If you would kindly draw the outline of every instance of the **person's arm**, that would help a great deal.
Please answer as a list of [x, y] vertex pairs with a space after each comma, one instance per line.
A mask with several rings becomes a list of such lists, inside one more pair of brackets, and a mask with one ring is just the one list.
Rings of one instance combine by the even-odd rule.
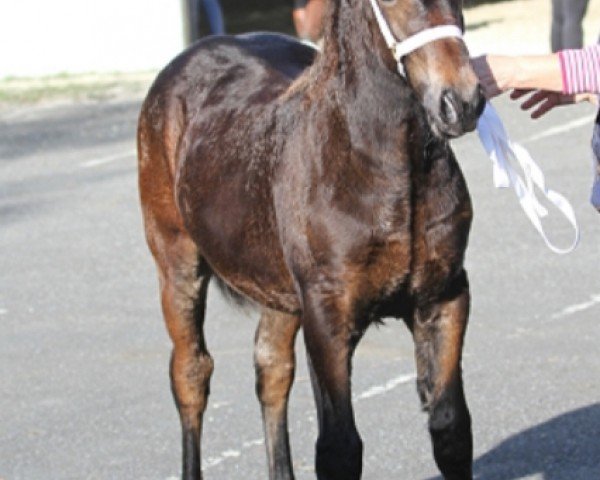
[[473, 58], [472, 63], [475, 72], [478, 76], [487, 98], [492, 98], [508, 90], [527, 90], [536, 89], [560, 92], [563, 88], [563, 79], [560, 60], [557, 54], [535, 56], [507, 56], [489, 55]]
[[583, 93], [600, 94], [600, 44], [582, 49], [574, 50], [564, 50], [558, 53], [561, 68], [563, 87], [562, 92], [566, 94], [579, 94]]
[[298, 36], [302, 39], [308, 40], [315, 42], [323, 35], [323, 21], [326, 8], [326, 4], [325, 0], [309, 0], [303, 8], [295, 8], [293, 12], [293, 17], [295, 26]]
[[305, 2], [294, 1], [294, 7], [292, 13], [292, 17], [297, 36], [301, 38], [305, 37], [304, 30], [304, 26], [306, 13], [305, 8]]
[[508, 90], [514, 90], [510, 97], [514, 100], [522, 98], [526, 94], [532, 93], [521, 106], [523, 110], [532, 110], [531, 118], [538, 118], [557, 106], [587, 101], [598, 104], [597, 95], [600, 91], [600, 45], [584, 49], [562, 51], [558, 53], [540, 56], [500, 56], [488, 55], [472, 59], [472, 64], [487, 98], [492, 98]]

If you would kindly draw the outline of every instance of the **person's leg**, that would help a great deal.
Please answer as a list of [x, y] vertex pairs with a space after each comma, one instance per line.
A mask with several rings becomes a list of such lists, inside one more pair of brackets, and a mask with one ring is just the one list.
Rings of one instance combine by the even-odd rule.
[[318, 42], [323, 35], [323, 23], [326, 10], [326, 0], [309, 0], [306, 6], [305, 33], [305, 37], [313, 42]]
[[305, 28], [306, 10], [306, 6], [307, 0], [294, 0], [293, 4], [292, 17], [296, 33], [299, 38], [305, 38]]
[[567, 2], [564, 0], [552, 0], [552, 13], [551, 36], [551, 46], [552, 52], [556, 52], [562, 49], [562, 39], [563, 25], [564, 21], [563, 14], [564, 6]]
[[187, 39], [189, 45], [194, 42], [200, 38], [200, 0], [187, 0], [188, 18], [188, 37]]
[[562, 45], [562, 49], [577, 49], [583, 47], [583, 35], [582, 22], [586, 12], [588, 3], [589, 0], [568, 0], [563, 3], [568, 4], [564, 9], [564, 17]]
[[203, 7], [207, 17], [211, 34], [220, 35], [225, 33], [224, 21], [222, 11], [219, 0], [202, 0]]

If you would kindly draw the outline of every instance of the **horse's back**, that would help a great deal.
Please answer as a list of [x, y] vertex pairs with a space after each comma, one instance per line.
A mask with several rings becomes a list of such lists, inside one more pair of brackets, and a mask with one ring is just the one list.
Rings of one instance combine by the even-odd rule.
[[[316, 50], [288, 36], [269, 33], [254, 33], [235, 36], [219, 36], [207, 37], [197, 42], [179, 55], [160, 72], [149, 92], [146, 103], [160, 97], [164, 97], [186, 102], [190, 105], [200, 105], [205, 102], [216, 103], [215, 98], [207, 99], [210, 95], [220, 88], [227, 87], [231, 90], [238, 90], [237, 95], [249, 94], [248, 87], [250, 82], [258, 76], [268, 77], [274, 84], [289, 84], [303, 72], [314, 61]], [[256, 85], [250, 85], [250, 91], [256, 90]], [[269, 85], [260, 85], [268, 90]]]
[[208, 37], [197, 42], [178, 56], [161, 71], [150, 89], [143, 106], [140, 118], [140, 128], [149, 127], [147, 133], [166, 143], [169, 155], [171, 175], [175, 175], [177, 157], [185, 156], [187, 141], [193, 140], [199, 130], [203, 132], [200, 138], [206, 138], [208, 131], [216, 129], [217, 124], [231, 125], [230, 118], [239, 112], [246, 112], [254, 106], [261, 109], [287, 90], [289, 86], [314, 60], [316, 51], [292, 38], [281, 34], [256, 33], [236, 36], [222, 36]]
[[291, 80], [295, 79], [298, 76], [309, 66], [313, 63], [317, 51], [313, 48], [291, 37], [285, 35], [269, 33], [252, 33], [233, 37], [238, 45], [250, 52], [255, 59], [259, 59], [271, 68], [279, 72]]

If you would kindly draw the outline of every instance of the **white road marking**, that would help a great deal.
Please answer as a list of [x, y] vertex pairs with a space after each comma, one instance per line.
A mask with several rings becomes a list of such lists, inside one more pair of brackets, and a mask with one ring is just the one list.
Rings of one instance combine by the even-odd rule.
[[224, 458], [236, 458], [240, 456], [241, 454], [241, 452], [236, 450], [227, 450], [221, 453]]
[[211, 408], [215, 410], [225, 407], [229, 406], [233, 403], [228, 401], [224, 401], [222, 402], [218, 402], [211, 404]]
[[135, 157], [137, 151], [133, 150], [124, 151], [103, 157], [96, 158], [82, 163], [80, 165], [81, 168], [89, 168], [107, 164], [115, 161], [120, 160], [126, 159], [131, 157]]
[[522, 141], [521, 143], [525, 143], [537, 141], [545, 138], [565, 133], [580, 127], [585, 126], [589, 126], [591, 127], [596, 117], [596, 114], [580, 118], [559, 126], [553, 127], [532, 136]]
[[259, 446], [264, 444], [263, 439], [257, 439], [244, 442], [240, 450], [235, 450], [229, 449], [224, 451], [220, 454], [216, 456], [208, 458], [202, 461], [202, 469], [207, 470], [220, 464], [228, 459], [233, 458], [237, 458], [241, 456], [244, 450], [246, 450], [255, 446]]
[[392, 379], [387, 382], [383, 385], [375, 386], [362, 393], [355, 396], [354, 399], [356, 402], [362, 400], [385, 394], [402, 384], [408, 383], [416, 379], [416, 374], [407, 374]]
[[[244, 451], [256, 446], [264, 445], [264, 441], [262, 438], [244, 442], [239, 450], [228, 449], [215, 456], [208, 457], [202, 461], [202, 466], [203, 470], [208, 470], [220, 464], [229, 459], [240, 457]], [[416, 374], [407, 374], [391, 379], [383, 385], [375, 386], [362, 393], [355, 396], [353, 400], [358, 401], [377, 396], [382, 395], [392, 390], [400, 385], [408, 383], [416, 379]], [[229, 402], [223, 402], [223, 406], [229, 404]], [[169, 477], [168, 480], [175, 477]]]
[[588, 310], [600, 304], [600, 294], [595, 294], [597, 295], [592, 295], [589, 301], [581, 303], [568, 306], [559, 312], [555, 313], [551, 318], [556, 319], [566, 317], [583, 311]]

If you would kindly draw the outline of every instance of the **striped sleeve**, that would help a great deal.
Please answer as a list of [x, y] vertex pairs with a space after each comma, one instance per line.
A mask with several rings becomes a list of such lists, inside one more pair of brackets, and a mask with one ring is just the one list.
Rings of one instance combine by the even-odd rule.
[[563, 81], [563, 93], [567, 94], [588, 93], [600, 93], [600, 45], [595, 45], [583, 49], [575, 50], [564, 50], [559, 52], [559, 56]]

